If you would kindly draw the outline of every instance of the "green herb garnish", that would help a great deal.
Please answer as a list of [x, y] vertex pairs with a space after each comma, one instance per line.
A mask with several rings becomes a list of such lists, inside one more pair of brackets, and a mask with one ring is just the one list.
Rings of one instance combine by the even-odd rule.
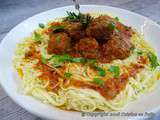
[[108, 30], [113, 31], [116, 27], [116, 26], [114, 22], [110, 22], [107, 26]]
[[100, 67], [96, 64], [94, 64], [94, 68], [97, 70], [99, 75], [103, 77], [107, 74], [106, 73], [105, 70]]
[[86, 59], [84, 58], [72, 58], [72, 62], [78, 62], [82, 63], [86, 62]]
[[41, 24], [40, 22], [39, 27], [43, 29], [45, 26], [42, 22]]
[[69, 78], [73, 75], [71, 73], [67, 72], [65, 72], [64, 75], [66, 78]]
[[78, 22], [79, 19], [77, 18], [79, 18], [77, 14], [73, 12], [68, 12], [67, 10], [67, 16], [68, 14], [67, 19], [68, 20], [69, 20], [73, 22]]
[[137, 51], [138, 56], [139, 55], [142, 55], [143, 53], [143, 51]]
[[74, 22], [81, 22], [84, 28], [85, 27], [86, 28], [91, 22], [93, 19], [90, 15], [87, 15], [83, 14], [80, 12], [77, 14], [73, 12], [68, 12], [67, 10], [68, 17], [67, 15], [66, 20], [68, 20]]
[[114, 18], [116, 19], [114, 20], [119, 21], [119, 18], [117, 17]]
[[[80, 57], [81, 58], [73, 58], [69, 55], [67, 54], [63, 54], [65, 55], [54, 55], [47, 60], [52, 63], [53, 63], [53, 66], [59, 66], [65, 62], [74, 62], [87, 63], [91, 62], [92, 60]], [[101, 73], [99, 74], [104, 74], [102, 73]]]
[[62, 62], [71, 61], [72, 59], [70, 55], [66, 54], [62, 55], [58, 55], [60, 56], [58, 58], [60, 62]]
[[149, 51], [148, 56], [149, 60], [152, 68], [155, 69], [158, 65], [159, 67], [159, 65], [157, 57], [154, 53], [150, 52]]
[[101, 67], [96, 64], [94, 64], [95, 69], [99, 71], [103, 70]]
[[131, 46], [130, 51], [134, 51], [135, 47], [133, 44], [132, 47]]
[[41, 57], [41, 59], [42, 63], [46, 64], [47, 63], [47, 59], [43, 57]]
[[70, 55], [66, 54], [62, 55], [60, 55], [56, 57], [60, 60], [59, 61], [63, 62], [67, 61], [71, 61], [72, 57], [71, 59]]
[[61, 56], [59, 55], [54, 55], [48, 59], [49, 63], [53, 65], [51, 66], [57, 67], [61, 66], [63, 62], [60, 61]]
[[63, 62], [67, 61], [70, 62], [79, 62], [83, 63], [87, 61], [85, 58], [73, 58], [69, 55], [67, 54], [63, 54], [65, 55], [53, 55], [50, 59], [56, 58], [58, 61]]
[[33, 38], [36, 42], [37, 40], [37, 42], [42, 40], [42, 36], [38, 33], [35, 31], [34, 34], [34, 38]]
[[103, 77], [107, 74], [106, 73], [103, 69], [102, 71], [98, 71], [98, 74]]
[[82, 14], [83, 17], [81, 17], [80, 21], [84, 27], [84, 28], [88, 27], [91, 22], [93, 18], [92, 17], [88, 15], [84, 15]]
[[71, 61], [71, 57], [67, 54], [63, 54], [65, 55], [54, 55], [48, 59], [50, 63], [53, 63], [51, 64], [55, 67], [58, 67], [62, 65], [64, 62]]
[[86, 59], [87, 61], [87, 65], [94, 64], [97, 62], [96, 59]]
[[52, 28], [53, 32], [57, 32], [63, 30], [64, 30], [65, 27], [63, 26], [51, 26], [51, 30]]
[[117, 66], [112, 66], [107, 70], [113, 74], [113, 76], [117, 78], [120, 74], [120, 68]]
[[93, 82], [99, 85], [104, 85], [105, 82], [99, 78], [95, 78], [93, 79], [94, 81]]

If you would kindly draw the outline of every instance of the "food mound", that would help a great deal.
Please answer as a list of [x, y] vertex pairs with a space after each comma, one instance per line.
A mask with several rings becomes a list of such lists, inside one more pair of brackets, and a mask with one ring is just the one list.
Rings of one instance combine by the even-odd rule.
[[63, 18], [57, 19], [45, 25], [41, 23], [38, 29], [33, 32], [31, 37], [26, 38], [23, 42], [18, 44], [14, 60], [14, 65], [19, 74], [22, 79], [22, 86], [24, 93], [32, 96], [45, 102], [66, 110], [72, 110], [90, 112], [98, 110], [107, 111], [119, 110], [130, 101], [136, 99], [141, 94], [152, 89], [160, 76], [160, 72], [158, 70], [159, 62], [155, 54], [154, 49], [149, 46], [144, 40], [142, 36], [133, 29], [121, 23], [118, 17], [112, 17], [108, 15], [84, 14], [81, 13], [67, 12], [67, 16]]
[[[62, 22], [55, 22], [51, 23], [53, 27], [54, 28], [55, 28], [54, 34], [52, 29], [51, 27], [50, 39], [49, 44], [47, 48], [49, 54], [68, 54], [73, 57], [75, 58], [77, 57], [81, 57], [91, 59], [96, 59], [98, 62], [105, 63], [111, 62], [112, 60], [119, 59], [124, 59], [128, 57], [130, 55], [131, 49], [133, 46], [131, 42], [131, 38], [134, 33], [132, 29], [131, 28], [124, 25], [117, 20], [106, 15], [102, 15], [96, 18], [92, 18], [89, 14], [87, 15], [80, 15], [76, 17], [79, 17], [74, 19], [69, 17], [67, 18]], [[81, 19], [88, 22], [85, 23], [81, 22], [80, 22]]]

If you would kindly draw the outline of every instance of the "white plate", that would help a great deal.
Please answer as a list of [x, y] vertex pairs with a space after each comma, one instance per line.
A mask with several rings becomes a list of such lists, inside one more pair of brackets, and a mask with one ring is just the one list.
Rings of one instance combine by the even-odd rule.
[[[73, 119], [79, 120], [83, 118], [80, 113], [76, 112], [74, 112], [64, 111], [54, 107], [53, 106], [44, 104], [37, 100], [36, 100], [29, 96], [23, 95], [17, 91], [21, 81], [18, 77], [14, 69], [13, 70], [12, 62], [16, 44], [23, 40], [23, 38], [30, 35], [33, 30], [37, 28], [39, 23], [46, 23], [51, 20], [55, 18], [64, 16], [66, 13], [66, 11], [73, 11], [75, 7], [71, 6], [66, 6], [68, 7], [63, 7], [54, 9], [41, 13], [30, 18], [24, 21], [11, 30], [6, 36], [3, 40], [0, 46], [0, 78], [1, 84], [2, 86], [11, 98], [17, 103], [25, 109], [34, 114], [44, 118], [50, 119], [54, 119], [67, 120]], [[159, 50], [160, 44], [160, 27], [154, 22], [145, 17], [142, 16], [122, 9], [106, 6], [92, 5], [84, 5], [82, 6], [81, 7], [81, 11], [84, 12], [90, 12], [111, 13], [112, 15], [117, 16], [123, 21], [123, 23], [137, 29], [140, 32], [144, 34], [146, 40], [155, 48], [157, 53], [159, 57], [160, 55], [160, 48]], [[123, 111], [128, 112], [139, 112], [154, 111], [159, 109], [160, 105], [160, 88], [157, 87], [154, 91], [150, 93], [140, 97], [138, 100], [131, 103], [123, 109]], [[107, 118], [111, 120], [112, 119], [106, 116], [105, 120]], [[98, 119], [94, 117], [90, 117], [90, 119], [93, 119], [93, 118]], [[99, 119], [104, 119], [104, 117], [100, 117]], [[87, 116], [86, 119], [89, 119]], [[111, 118], [115, 119], [115, 117]], [[117, 118], [120, 119], [120, 117]], [[121, 119], [123, 119], [122, 116]]]

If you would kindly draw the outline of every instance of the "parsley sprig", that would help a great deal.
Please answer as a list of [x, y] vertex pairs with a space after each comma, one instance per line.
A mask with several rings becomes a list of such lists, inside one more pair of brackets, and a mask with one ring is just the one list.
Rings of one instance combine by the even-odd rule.
[[44, 27], [45, 29], [45, 25], [43, 23], [39, 23], [39, 27], [43, 29]]
[[[54, 67], [58, 67], [62, 65], [62, 64], [66, 62], [70, 62], [79, 63], [77, 62], [82, 63], [89, 63], [95, 60], [93, 59], [89, 59], [80, 57], [78, 58], [74, 58], [69, 55], [70, 54], [56, 55], [57, 54], [53, 55], [48, 59], [46, 60], [49, 61], [51, 64], [52, 62]], [[44, 61], [43, 58], [42, 61]]]
[[39, 33], [35, 31], [33, 34], [33, 39], [37, 42], [41, 41], [42, 39], [41, 33], [40, 35]]
[[93, 81], [95, 83], [98, 85], [104, 85], [105, 82], [101, 79], [99, 78], [94, 78]]
[[67, 10], [67, 13], [68, 17], [67, 15], [66, 20], [73, 22], [81, 22], [84, 28], [85, 27], [86, 28], [91, 22], [93, 19], [90, 15], [87, 15], [83, 14], [80, 12], [77, 14], [73, 12], [68, 12]]
[[72, 75], [72, 73], [66, 72], [65, 71], [64, 75], [66, 78], [70, 78]]
[[107, 74], [106, 73], [105, 70], [101, 68], [101, 67], [96, 64], [94, 64], [94, 68], [97, 70], [99, 75], [103, 77]]
[[154, 69], [158, 66], [160, 65], [158, 62], [157, 56], [153, 53], [151, 52], [149, 52], [148, 55], [149, 60], [152, 68]]
[[113, 31], [116, 27], [116, 26], [114, 22], [110, 22], [107, 26], [107, 28], [109, 31]]
[[58, 32], [64, 30], [65, 26], [60, 25], [58, 26], [51, 26], [51, 28], [53, 31], [54, 32]]
[[107, 70], [112, 73], [115, 78], [119, 77], [120, 73], [120, 69], [119, 66], [112, 66]]

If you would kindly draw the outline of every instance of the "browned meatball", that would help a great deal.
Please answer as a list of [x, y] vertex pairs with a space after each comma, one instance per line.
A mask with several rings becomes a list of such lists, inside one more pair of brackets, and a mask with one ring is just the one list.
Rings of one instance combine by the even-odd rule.
[[110, 34], [112, 34], [112, 31], [109, 30], [107, 24], [109, 24], [109, 22], [113, 19], [111, 18], [110, 17], [105, 15], [106, 16], [102, 16], [95, 18], [88, 28], [86, 30], [86, 34], [87, 36], [96, 38], [100, 43], [104, 41], [105, 39], [109, 38]]
[[110, 62], [112, 60], [119, 59], [123, 59], [129, 56], [130, 54], [130, 49], [133, 47], [129, 39], [126, 37], [125, 36], [121, 37], [117, 35], [113, 35], [115, 36], [112, 36], [110, 40], [106, 43], [102, 45], [102, 48], [100, 52], [101, 52], [99, 59], [100, 62]]
[[67, 37], [69, 36], [65, 33], [54, 33], [56, 34], [52, 34], [50, 37], [50, 40], [48, 44], [48, 48], [47, 49], [49, 54], [54, 54], [52, 53], [58, 54], [62, 54], [67, 51], [68, 48], [69, 50], [70, 45], [70, 41], [71, 41], [70, 37]]
[[69, 35], [72, 39], [74, 41], [75, 41], [79, 40], [85, 36], [85, 32], [81, 23], [79, 22], [70, 22], [66, 21], [65, 23], [64, 21], [65, 30]]
[[97, 41], [95, 40], [97, 39], [91, 38], [82, 38], [84, 39], [80, 39], [80, 40], [75, 46], [76, 51], [79, 51], [82, 55], [83, 57], [88, 58], [96, 58], [97, 56], [99, 46]]
[[90, 25], [86, 30], [86, 34], [87, 36], [96, 38], [100, 44], [103, 44], [104, 43], [110, 39], [112, 35], [118, 32], [118, 34], [124, 35], [129, 38], [132, 36], [133, 32], [133, 30], [131, 28], [124, 25], [113, 18], [110, 17], [106, 15], [102, 16], [100, 16], [93, 20], [93, 21]]

